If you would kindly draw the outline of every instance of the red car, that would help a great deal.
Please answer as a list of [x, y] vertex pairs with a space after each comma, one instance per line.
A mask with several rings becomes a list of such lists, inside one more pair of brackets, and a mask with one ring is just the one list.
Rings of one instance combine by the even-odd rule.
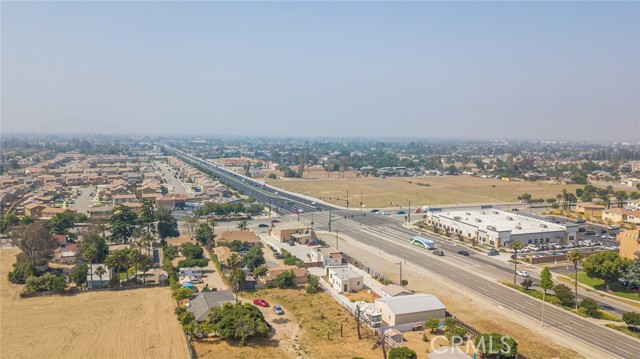
[[292, 212], [295, 214], [299, 214], [299, 210], [298, 209], [294, 209]]
[[269, 307], [269, 303], [266, 301], [262, 299], [254, 299], [253, 302], [254, 305], [264, 307]]

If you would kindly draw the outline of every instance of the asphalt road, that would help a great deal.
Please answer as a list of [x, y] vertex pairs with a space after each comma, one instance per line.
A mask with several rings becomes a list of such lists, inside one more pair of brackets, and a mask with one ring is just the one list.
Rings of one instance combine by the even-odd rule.
[[[179, 157], [206, 168], [237, 188], [252, 196], [259, 202], [274, 205], [284, 214], [298, 207], [303, 209], [302, 218], [309, 217], [308, 211], [314, 211], [315, 228], [328, 229], [331, 221], [331, 230], [337, 230], [361, 242], [374, 245], [392, 255], [402, 258], [441, 276], [469, 290], [492, 300], [498, 305], [518, 312], [536, 320], [540, 320], [541, 301], [518, 292], [496, 282], [474, 273], [477, 269], [487, 267], [506, 273], [507, 269], [499, 263], [476, 255], [464, 258], [454, 255], [456, 251], [455, 244], [442, 241], [436, 244], [453, 255], [439, 258], [427, 251], [421, 251], [407, 244], [410, 235], [415, 234], [401, 226], [402, 222], [387, 217], [356, 211], [339, 210], [335, 207], [320, 203], [313, 205], [313, 200], [287, 193], [281, 193], [276, 189], [220, 168], [202, 160], [177, 151]], [[614, 357], [623, 358], [640, 358], [640, 341], [590, 322], [562, 309], [549, 305], [545, 305], [545, 325], [610, 354]], [[329, 221], [329, 208], [333, 210]]]

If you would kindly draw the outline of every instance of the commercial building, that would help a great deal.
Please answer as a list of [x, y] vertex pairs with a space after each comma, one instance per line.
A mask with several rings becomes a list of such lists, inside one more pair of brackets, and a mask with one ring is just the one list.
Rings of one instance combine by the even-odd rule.
[[508, 246], [512, 241], [518, 241], [526, 245], [530, 244], [555, 243], [571, 243], [576, 241], [579, 226], [573, 223], [557, 224], [522, 215], [516, 212], [507, 212], [486, 207], [448, 209], [436, 208], [430, 208], [427, 214], [430, 224], [442, 231], [449, 233], [454, 236], [459, 236], [473, 240], [478, 243], [487, 245], [497, 248]]
[[620, 251], [619, 253], [621, 257], [631, 259], [635, 259], [638, 254], [640, 254], [640, 230], [628, 230], [618, 234], [617, 239], [620, 244]]

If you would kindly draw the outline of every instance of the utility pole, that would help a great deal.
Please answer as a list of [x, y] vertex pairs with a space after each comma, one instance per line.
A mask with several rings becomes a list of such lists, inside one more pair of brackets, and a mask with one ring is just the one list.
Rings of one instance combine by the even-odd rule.
[[348, 211], [349, 207], [349, 191], [346, 191], [346, 208]]
[[363, 208], [363, 194], [361, 190], [360, 198], [361, 196], [360, 201], [360, 209], [362, 212]]
[[338, 230], [336, 230], [336, 248], [338, 251], [339, 247], [339, 241]]
[[408, 202], [408, 213], [407, 211], [408, 217], [408, 221], [410, 224], [411, 220], [411, 208], [410, 199]]
[[330, 233], [331, 231], [331, 225], [332, 217], [331, 213], [332, 209], [329, 209], [329, 218], [328, 227]]

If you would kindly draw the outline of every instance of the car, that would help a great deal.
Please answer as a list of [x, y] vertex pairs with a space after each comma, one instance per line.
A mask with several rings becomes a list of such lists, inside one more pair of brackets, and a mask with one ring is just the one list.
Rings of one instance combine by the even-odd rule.
[[490, 256], [494, 256], [499, 255], [499, 252], [495, 249], [491, 249], [487, 254]]
[[584, 231], [585, 235], [594, 235], [595, 233], [595, 231], [591, 230], [587, 230], [585, 233]]
[[402, 210], [400, 210], [396, 212], [396, 214], [401, 215], [407, 214], [406, 213], [406, 212]]
[[283, 258], [281, 253], [279, 252], [274, 252], [274, 258], [278, 259], [282, 259]]
[[295, 214], [299, 214], [301, 212], [297, 209], [293, 209], [295, 210], [291, 211]]
[[269, 307], [269, 303], [263, 299], [261, 299], [257, 298], [253, 300], [253, 304], [257, 306], [264, 307]]
[[586, 232], [586, 228], [582, 227], [581, 226], [578, 230], [578, 232]]
[[282, 221], [278, 220], [272, 220], [271, 222], [272, 224], [276, 223], [280, 223]]
[[189, 281], [192, 283], [199, 284], [203, 283], [203, 280], [199, 278], [195, 277], [189, 277]]
[[378, 209], [374, 209], [369, 212], [376, 214], [377, 214], [381, 211]]
[[295, 246], [295, 241], [291, 240], [290, 242], [289, 240], [289, 245], [291, 246]]
[[530, 276], [528, 272], [527, 271], [520, 270], [516, 271], [517, 276], [528, 277]]
[[575, 223], [584, 223], [587, 221], [583, 218], [577, 218], [575, 221]]
[[314, 240], [312, 240], [308, 242], [307, 245], [308, 246], [317, 246], [318, 244], [318, 242]]
[[262, 223], [257, 226], [261, 228], [269, 227], [269, 225], [264, 223]]
[[465, 250], [459, 250], [457, 253], [464, 256], [469, 256], [469, 252]]
[[285, 313], [281, 306], [279, 305], [274, 305], [273, 309], [276, 314], [279, 315], [284, 315]]
[[433, 254], [440, 256], [444, 256], [444, 252], [440, 250], [435, 250], [434, 249]]
[[616, 237], [616, 235], [614, 234], [609, 234], [608, 237], [610, 239], [615, 239]]

